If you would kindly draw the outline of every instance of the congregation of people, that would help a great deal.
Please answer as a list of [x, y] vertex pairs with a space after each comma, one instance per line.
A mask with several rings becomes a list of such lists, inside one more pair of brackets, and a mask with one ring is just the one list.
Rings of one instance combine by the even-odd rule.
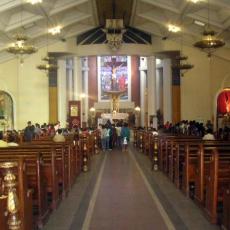
[[216, 139], [221, 140], [230, 140], [230, 128], [226, 126], [224, 128], [220, 128], [216, 131], [214, 133], [214, 129], [213, 124], [209, 119], [204, 125], [204, 123], [195, 121], [196, 120], [191, 121], [185, 120], [183, 120], [173, 125], [172, 123], [168, 122], [165, 123], [161, 130], [165, 133], [169, 133], [177, 135], [182, 135], [193, 136], [202, 137], [202, 139], [207, 140], [212, 140]]
[[[20, 142], [30, 142], [37, 139], [46, 138], [52, 139], [55, 142], [65, 142], [67, 135], [73, 135], [74, 139], [78, 139], [80, 134], [88, 134], [95, 129], [87, 127], [74, 126], [70, 129], [71, 128], [61, 128], [59, 121], [55, 124], [47, 124], [45, 123], [41, 125], [37, 123], [34, 124], [30, 121], [28, 121], [26, 126], [23, 130], [19, 131], [13, 130], [9, 130], [5, 132], [0, 131], [0, 147], [18, 146]], [[104, 124], [99, 124], [98, 128], [101, 141], [101, 147], [103, 151], [111, 150], [115, 148], [127, 150], [127, 147], [130, 140], [130, 130], [127, 123], [122, 121], [113, 122], [113, 123], [109, 120]]]
[[128, 123], [120, 121], [116, 123], [111, 123], [109, 119], [106, 123], [107, 124], [100, 124], [99, 127], [100, 132], [101, 136], [101, 143], [102, 149], [103, 151], [110, 150], [110, 151], [114, 148], [116, 147], [125, 151], [127, 150], [127, 146], [130, 140], [130, 130], [128, 126]]
[[[35, 139], [43, 138], [44, 137], [48, 137], [55, 142], [65, 142], [67, 135], [74, 135], [75, 139], [79, 137], [80, 134], [87, 134], [96, 128], [74, 126], [70, 129], [71, 128], [62, 128], [59, 121], [55, 124], [47, 124], [45, 123], [41, 125], [37, 123], [33, 124], [29, 120], [26, 127], [21, 131], [12, 130], [8, 130], [5, 132], [0, 131], [0, 147], [17, 146], [21, 142], [20, 137], [22, 138], [24, 142], [30, 142]], [[163, 126], [159, 126], [158, 129], [154, 128], [151, 126], [147, 128], [155, 137], [159, 134], [166, 133], [170, 133], [175, 135], [198, 136], [205, 140], [212, 140], [216, 139], [221, 140], [230, 140], [230, 127], [219, 128], [216, 132], [213, 132], [213, 124], [209, 119], [205, 124], [200, 122], [194, 121], [183, 120], [175, 124], [169, 123], [171, 122], [166, 122]], [[128, 123], [121, 120], [119, 121], [112, 121], [108, 120], [103, 124], [99, 124], [98, 127], [101, 143], [101, 149], [104, 151], [110, 151], [115, 148], [122, 150], [126, 150], [128, 145], [130, 141], [131, 132]], [[144, 127], [133, 127], [140, 130], [143, 129], [147, 129]]]

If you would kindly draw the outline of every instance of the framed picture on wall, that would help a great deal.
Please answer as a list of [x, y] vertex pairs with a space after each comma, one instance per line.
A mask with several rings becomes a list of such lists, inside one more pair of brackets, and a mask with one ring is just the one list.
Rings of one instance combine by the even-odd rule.
[[76, 105], [71, 105], [70, 110], [70, 116], [73, 117], [77, 117], [78, 115], [78, 106]]
[[71, 129], [74, 126], [81, 126], [81, 102], [79, 101], [69, 101], [69, 125]]

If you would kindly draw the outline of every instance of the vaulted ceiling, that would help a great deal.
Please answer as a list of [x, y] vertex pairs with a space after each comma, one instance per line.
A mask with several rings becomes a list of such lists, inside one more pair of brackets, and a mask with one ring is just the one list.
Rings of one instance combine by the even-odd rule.
[[170, 39], [181, 42], [181, 33], [174, 33], [168, 32], [167, 26], [170, 22], [182, 26], [184, 44], [192, 45], [196, 41], [200, 40], [204, 27], [196, 25], [193, 21], [197, 20], [207, 24], [218, 33], [217, 36], [224, 39], [226, 43], [226, 47], [230, 48], [230, 0], [203, 0], [203, 2], [195, 4], [185, 0], [43, 0], [41, 4], [32, 5], [23, 0], [0, 0], [0, 61], [7, 59], [13, 56], [5, 51], [6, 47], [15, 40], [13, 37], [17, 32], [22, 31], [30, 37], [30, 41], [38, 47], [46, 46], [47, 40], [47, 27], [61, 25], [62, 29], [60, 35], [49, 36], [49, 42], [61, 41], [65, 42], [67, 38], [76, 36], [93, 28], [104, 25], [107, 18], [123, 18], [126, 26], [130, 26], [146, 32], [163, 39]]

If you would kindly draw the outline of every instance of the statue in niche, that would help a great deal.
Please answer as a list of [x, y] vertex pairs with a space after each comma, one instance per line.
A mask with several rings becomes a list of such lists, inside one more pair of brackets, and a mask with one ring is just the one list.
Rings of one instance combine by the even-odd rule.
[[0, 126], [0, 130], [13, 129], [14, 124], [13, 119], [13, 102], [11, 96], [7, 93], [3, 91], [0, 91], [0, 121], [1, 119]]
[[0, 119], [4, 119], [5, 118], [4, 114], [4, 110], [5, 104], [4, 106], [5, 102], [4, 104], [4, 99], [2, 95], [0, 97]]
[[230, 112], [230, 101], [228, 97], [228, 94], [225, 94], [225, 101], [226, 111], [228, 115]]

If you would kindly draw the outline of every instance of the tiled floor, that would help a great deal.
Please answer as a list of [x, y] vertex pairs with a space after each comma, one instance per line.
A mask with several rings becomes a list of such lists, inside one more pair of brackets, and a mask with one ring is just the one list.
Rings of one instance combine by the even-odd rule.
[[80, 229], [105, 230], [130, 230], [150, 230], [154, 229], [158, 230], [175, 229], [214, 230], [219, 228], [208, 223], [201, 212], [191, 200], [186, 198], [183, 194], [174, 187], [168, 179], [162, 173], [151, 171], [149, 162], [146, 156], [139, 153], [130, 146], [129, 152], [121, 152], [115, 150], [95, 156], [92, 163], [91, 170], [87, 173], [83, 173], [78, 177], [74, 186], [68, 197], [63, 201], [58, 209], [51, 216], [44, 229], [47, 230], [76, 230]]

